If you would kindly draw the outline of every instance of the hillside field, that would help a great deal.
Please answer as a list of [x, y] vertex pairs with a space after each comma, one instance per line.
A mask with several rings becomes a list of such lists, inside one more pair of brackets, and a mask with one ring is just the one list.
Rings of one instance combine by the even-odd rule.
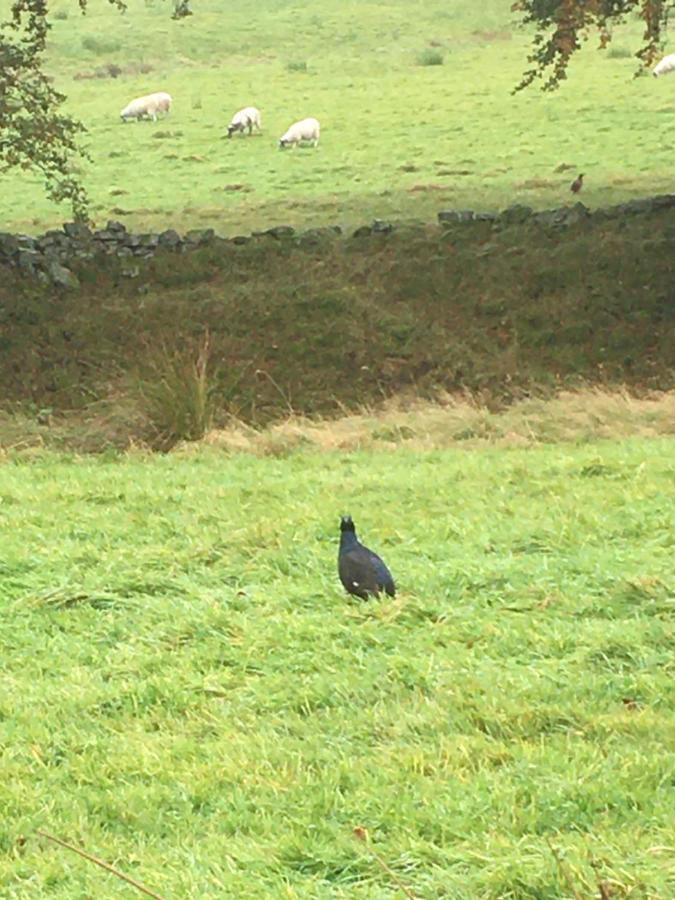
[[[167, 898], [391, 898], [403, 896], [352, 829], [367, 828], [372, 847], [419, 900], [557, 900], [605, 896], [666, 900], [674, 895], [672, 817], [673, 647], [673, 438], [635, 439], [516, 448], [395, 449], [337, 454], [307, 451], [262, 458], [203, 446], [152, 458], [138, 454], [83, 458], [46, 454], [8, 455], [0, 467], [0, 644], [0, 895], [15, 900], [136, 897], [132, 889], [79, 857], [35, 836], [40, 827], [97, 854]], [[338, 515], [351, 511], [364, 540], [385, 557], [399, 583], [397, 598], [363, 604], [344, 597], [335, 573]]]
[[[616, 29], [611, 50], [597, 53], [594, 38], [575, 61], [560, 92], [544, 94], [536, 87], [514, 97], [510, 94], [525, 69], [530, 35], [518, 28], [508, 0], [425, 0], [365, 0], [359, 3], [342, 0], [256, 0], [254, 15], [250, 4], [200, 0], [189, 20], [171, 21], [169, 2], [130, 0], [124, 16], [100, 0], [92, 0], [87, 16], [80, 17], [74, 0], [50, 2], [53, 24], [48, 63], [57, 87], [68, 96], [68, 109], [88, 127], [84, 142], [93, 158], [81, 171], [92, 196], [92, 216], [100, 224], [113, 217], [137, 229], [187, 228], [208, 225], [227, 235], [269, 224], [358, 224], [378, 216], [432, 220], [440, 207], [495, 209], [520, 201], [542, 208], [568, 202], [570, 181], [582, 170], [588, 177], [582, 200], [593, 207], [672, 190], [672, 147], [675, 130], [675, 85], [672, 79], [633, 78], [641, 31], [634, 21]], [[25, 173], [3, 175], [0, 209], [3, 230], [35, 231], [59, 224], [69, 213], [45, 200], [39, 179]], [[131, 98], [162, 88], [174, 95], [175, 107], [167, 121], [121, 124], [118, 112]], [[320, 118], [324, 132], [318, 151], [279, 152], [275, 142], [292, 121], [310, 115]], [[253, 103], [262, 109], [264, 132], [259, 138], [226, 140], [226, 126], [234, 110]], [[440, 54], [443, 65], [419, 65], [424, 54]], [[101, 77], [110, 65], [120, 68], [119, 78]]]

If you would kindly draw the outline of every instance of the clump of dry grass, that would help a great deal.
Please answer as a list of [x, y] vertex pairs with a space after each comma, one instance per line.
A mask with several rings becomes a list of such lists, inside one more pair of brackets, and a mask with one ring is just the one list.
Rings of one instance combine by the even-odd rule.
[[638, 398], [623, 390], [612, 391], [594, 388], [579, 391], [567, 391], [548, 399], [528, 398], [498, 411], [491, 411], [470, 396], [443, 395], [433, 402], [399, 396], [388, 401], [379, 409], [367, 409], [335, 419], [312, 419], [293, 415], [260, 431], [235, 420], [229, 427], [210, 432], [204, 441], [237, 452], [250, 452], [262, 455], [280, 455], [307, 447], [328, 451], [343, 451], [404, 446], [421, 449], [488, 444], [503, 446], [524, 446], [546, 443], [632, 437], [654, 437], [675, 433], [675, 391], [654, 393]]

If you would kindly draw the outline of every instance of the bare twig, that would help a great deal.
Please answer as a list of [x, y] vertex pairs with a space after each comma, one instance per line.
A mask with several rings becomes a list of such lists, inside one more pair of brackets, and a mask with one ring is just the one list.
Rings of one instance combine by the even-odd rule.
[[560, 855], [549, 839], [547, 837], [547, 842], [557, 863], [559, 870], [573, 895], [576, 900], [585, 900], [575, 887], [574, 882], [563, 861]]
[[73, 845], [42, 830], [37, 830], [37, 834], [44, 838], [72, 851], [102, 868], [108, 871], [120, 879], [130, 884], [142, 893], [157, 900], [165, 900], [161, 896], [143, 885], [129, 876], [117, 870], [113, 866], [101, 859], [88, 853]]
[[416, 900], [415, 896], [400, 879], [397, 875], [380, 855], [368, 844], [368, 833], [366, 829], [360, 826], [353, 828], [353, 835], [361, 842], [365, 844], [369, 852], [384, 871], [394, 882], [403, 893], [411, 900]]

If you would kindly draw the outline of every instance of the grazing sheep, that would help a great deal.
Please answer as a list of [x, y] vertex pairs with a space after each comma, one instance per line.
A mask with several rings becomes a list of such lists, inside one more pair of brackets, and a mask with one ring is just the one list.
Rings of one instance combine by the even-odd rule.
[[308, 118], [297, 122], [292, 125], [279, 140], [279, 147], [284, 148], [289, 145], [296, 147], [303, 142], [311, 143], [315, 148], [318, 144], [320, 135], [320, 124], [316, 118]]
[[259, 132], [261, 129], [261, 115], [259, 110], [254, 107], [246, 107], [235, 113], [228, 127], [228, 138], [231, 138], [234, 133], [239, 132], [243, 133], [246, 128], [248, 129], [248, 134], [251, 135], [254, 126]]
[[172, 102], [171, 96], [165, 92], [158, 92], [132, 100], [121, 112], [120, 116], [123, 121], [133, 118], [138, 119], [148, 117], [156, 121], [158, 112], [168, 114], [170, 110]]
[[675, 71], [675, 53], [665, 56], [655, 67], [652, 73], [654, 77], [656, 77], [670, 73]]

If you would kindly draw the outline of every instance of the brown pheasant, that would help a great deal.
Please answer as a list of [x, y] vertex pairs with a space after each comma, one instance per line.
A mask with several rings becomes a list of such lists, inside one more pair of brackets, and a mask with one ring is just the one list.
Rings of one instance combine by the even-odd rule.
[[580, 192], [583, 186], [584, 174], [579, 174], [577, 178], [573, 181], [570, 187], [571, 191], [576, 194]]

